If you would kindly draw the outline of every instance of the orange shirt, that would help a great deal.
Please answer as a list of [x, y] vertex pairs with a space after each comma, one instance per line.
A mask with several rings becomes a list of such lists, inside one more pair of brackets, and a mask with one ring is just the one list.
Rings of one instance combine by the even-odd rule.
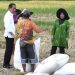
[[28, 19], [22, 19], [18, 21], [17, 30], [20, 38], [27, 40], [31, 40], [33, 36], [33, 31], [37, 32], [37, 33], [41, 32], [41, 31], [37, 25], [32, 21]]

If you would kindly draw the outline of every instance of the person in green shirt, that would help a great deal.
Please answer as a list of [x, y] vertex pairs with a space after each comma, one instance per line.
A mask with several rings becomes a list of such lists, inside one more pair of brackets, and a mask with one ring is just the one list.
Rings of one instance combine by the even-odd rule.
[[53, 26], [52, 31], [52, 44], [51, 55], [55, 54], [58, 46], [60, 49], [60, 53], [64, 54], [65, 52], [65, 48], [69, 49], [68, 48], [68, 43], [69, 35], [69, 31], [70, 25], [68, 20], [70, 19], [68, 14], [66, 10], [62, 8], [61, 8], [57, 10], [56, 15], [58, 19], [56, 20]]

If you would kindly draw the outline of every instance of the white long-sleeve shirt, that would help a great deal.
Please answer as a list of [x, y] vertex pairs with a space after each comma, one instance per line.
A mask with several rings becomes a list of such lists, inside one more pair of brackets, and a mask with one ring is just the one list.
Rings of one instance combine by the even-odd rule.
[[14, 36], [9, 33], [12, 32], [15, 36], [15, 27], [13, 18], [13, 14], [9, 11], [8, 10], [4, 17], [4, 25], [5, 29], [4, 36], [10, 38], [14, 38]]

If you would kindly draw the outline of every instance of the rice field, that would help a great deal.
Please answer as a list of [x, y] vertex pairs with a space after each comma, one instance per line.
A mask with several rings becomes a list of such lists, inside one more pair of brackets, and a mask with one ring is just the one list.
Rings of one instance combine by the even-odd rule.
[[[40, 53], [41, 54], [40, 57], [40, 61], [44, 59], [50, 55], [50, 51], [52, 43], [51, 45], [51, 30], [54, 20], [55, 22], [56, 17], [56, 13], [57, 9], [61, 8], [65, 8], [68, 12], [70, 16], [70, 26], [71, 24], [70, 32], [69, 47], [68, 51], [67, 49], [66, 52], [69, 56], [70, 54], [70, 62], [75, 62], [75, 34], [74, 36], [75, 32], [75, 1], [8, 1], [8, 2], [6, 1], [2, 2], [4, 1], [0, 1], [0, 51], [1, 49], [0, 54], [0, 66], [2, 65], [3, 59], [5, 48], [5, 40], [3, 34], [4, 30], [3, 19], [5, 13], [6, 13], [8, 5], [10, 4], [8, 3], [14, 2], [16, 4], [17, 8], [23, 10], [25, 8], [29, 9], [34, 12], [34, 13], [31, 18], [32, 18], [41, 29], [42, 30], [43, 30], [42, 34], [40, 35], [39, 36], [40, 37], [42, 38], [41, 42], [41, 46]], [[9, 71], [8, 69], [9, 72], [13, 71], [11, 72], [15, 74], [12, 75], [24, 75], [19, 72], [20, 71], [13, 70]], [[38, 36], [38, 35], [36, 33], [36, 36]], [[9, 74], [11, 75], [10, 72]]]
[[[52, 22], [55, 20], [53, 19], [57, 17], [55, 16], [57, 9], [61, 8], [65, 8], [68, 12], [70, 16], [74, 16], [75, 14], [75, 1], [8, 1], [10, 2], [4, 1], [5, 2], [1, 1], [0, 2], [0, 19], [1, 17], [0, 24], [0, 30], [4, 29], [3, 24], [3, 19], [4, 15], [8, 8], [7, 8], [9, 4], [10, 3], [14, 2], [16, 4], [17, 8], [21, 9], [22, 10], [26, 8], [29, 9], [34, 12], [33, 17], [32, 15], [33, 21], [34, 19], [36, 23], [40, 26], [41, 26], [42, 29], [46, 29], [47, 27], [52, 25]], [[43, 25], [42, 27], [42, 23], [46, 25], [45, 26]], [[38, 20], [36, 19], [39, 18]], [[46, 23], [43, 23], [44, 22]]]
[[8, 1], [10, 2], [4, 1], [5, 2], [1, 1], [0, 4], [0, 8], [4, 9], [8, 7], [8, 4], [12, 2], [16, 3], [17, 7], [20, 8], [56, 8], [61, 6], [62, 7], [68, 8], [72, 6], [74, 6], [74, 1], [64, 1], [66, 2], [62, 1]]

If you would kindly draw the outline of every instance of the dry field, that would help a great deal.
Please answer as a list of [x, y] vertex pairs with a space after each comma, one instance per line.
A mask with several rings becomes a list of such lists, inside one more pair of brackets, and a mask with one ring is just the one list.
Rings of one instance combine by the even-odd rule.
[[[24, 2], [20, 1], [22, 2], [15, 2], [17, 5], [17, 7], [22, 9], [24, 8], [28, 8], [34, 11], [34, 15], [31, 17], [37, 24], [38, 26], [39, 24], [39, 28], [40, 26], [42, 30], [44, 30], [40, 35], [36, 34], [37, 37], [38, 35], [41, 39], [41, 43], [40, 56], [40, 61], [41, 61], [47, 57], [50, 56], [50, 52], [51, 46], [52, 45], [51, 42], [51, 30], [53, 22], [56, 18], [55, 14], [56, 10], [57, 9], [61, 7], [66, 8], [70, 14], [71, 17], [70, 22], [71, 23], [70, 30], [69, 44], [69, 48], [70, 49], [66, 50], [66, 52], [70, 57], [69, 63], [70, 62], [75, 62], [75, 15], [74, 11], [75, 12], [74, 8], [75, 6], [75, 2], [73, 1], [65, 1], [65, 4], [64, 1], [40, 1], [42, 2], [34, 1], [28, 1]], [[3, 20], [4, 12], [5, 14], [6, 10], [7, 5], [11, 2], [2, 2], [1, 0], [0, 4], [0, 8], [1, 12], [0, 13], [0, 17], [2, 17], [2, 19], [0, 21], [0, 30], [1, 28], [0, 33], [0, 75], [24, 75], [22, 74], [17, 70], [13, 69], [6, 70], [8, 69], [3, 69], [2, 66], [4, 56], [5, 46], [5, 40], [3, 34], [4, 33]], [[57, 52], [58, 54], [59, 50], [59, 48]]]

